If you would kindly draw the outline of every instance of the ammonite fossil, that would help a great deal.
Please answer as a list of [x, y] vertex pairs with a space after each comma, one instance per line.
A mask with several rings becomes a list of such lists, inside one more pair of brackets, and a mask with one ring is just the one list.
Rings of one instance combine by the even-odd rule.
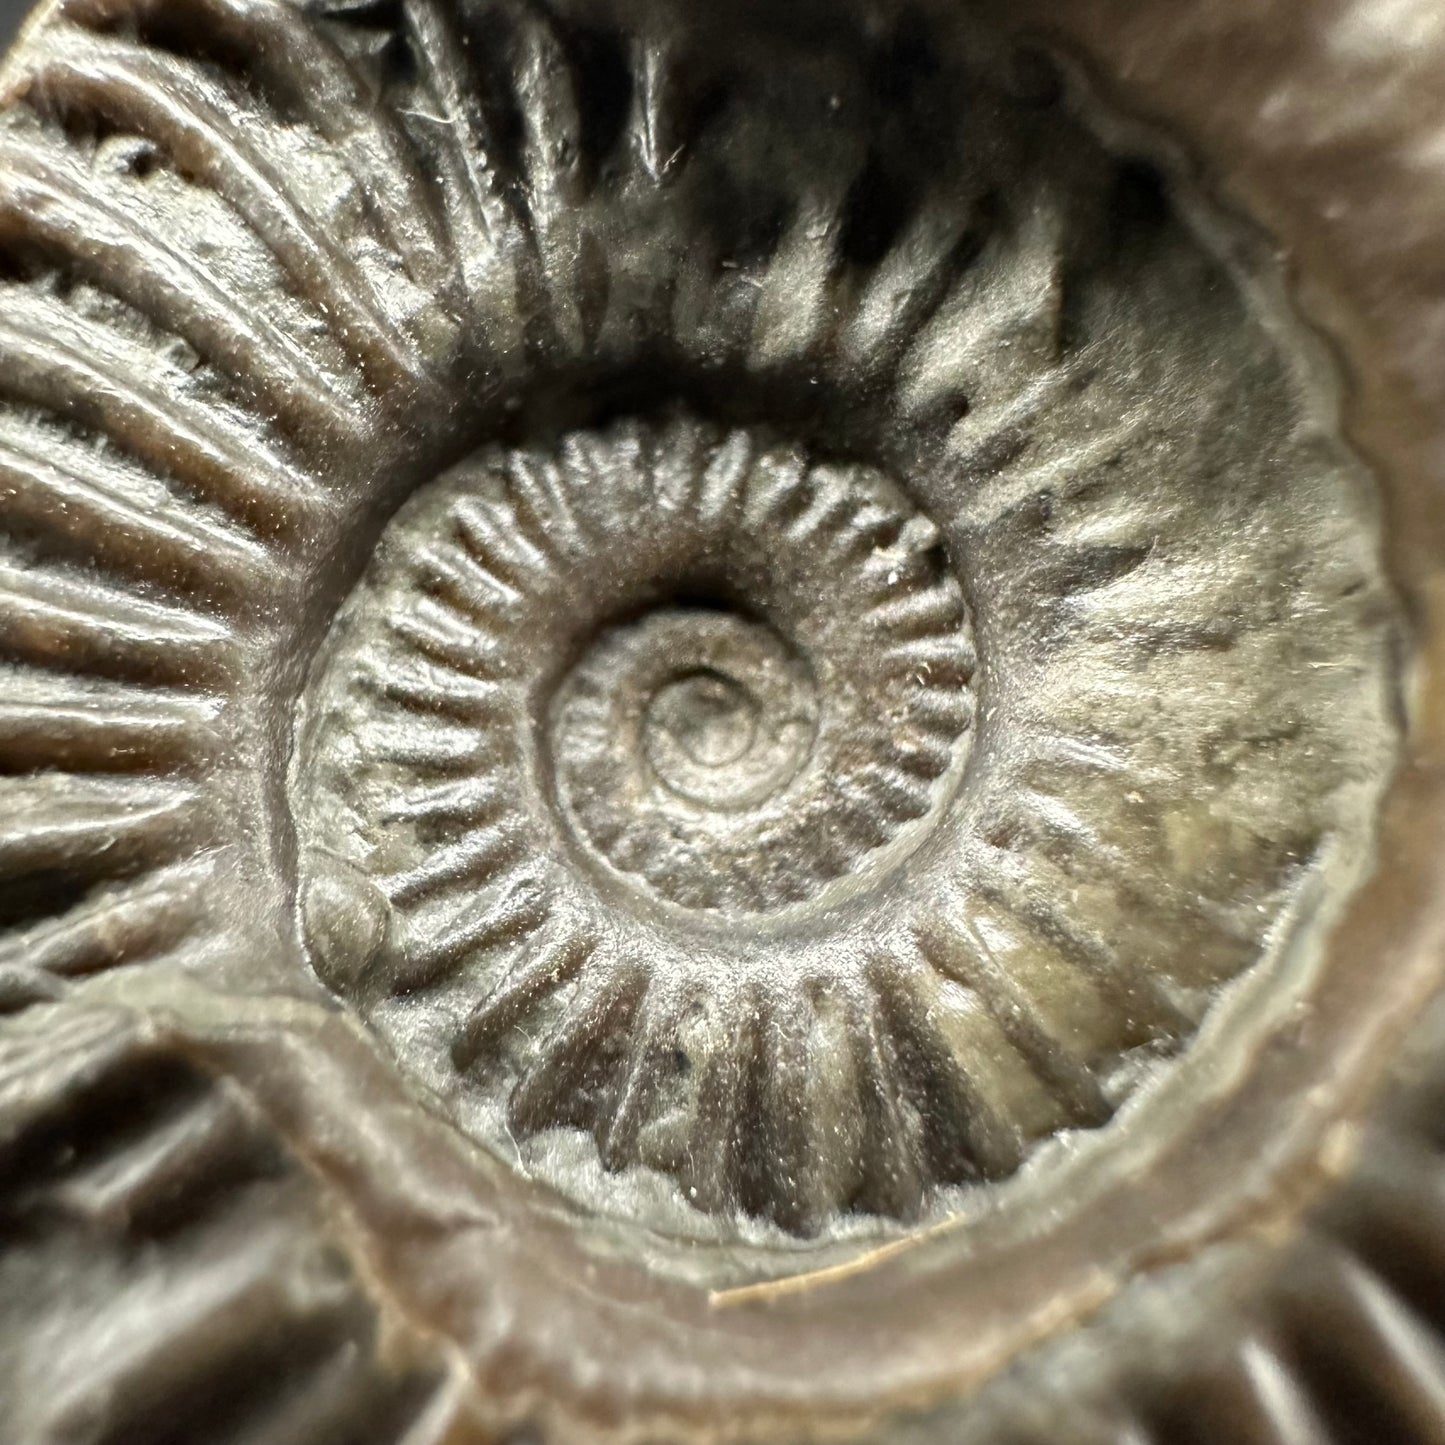
[[53, 0], [6, 65], [0, 128], [0, 1440], [28, 1443], [688, 1441], [1422, 1443], [1445, 1435], [1439, 1062], [1441, 743], [1434, 677], [1441, 545], [1438, 255], [1445, 217], [1430, 65], [1445, 56], [1445, 25], [1413, 3], [1123, 4], [684, 3], [677, 0]]

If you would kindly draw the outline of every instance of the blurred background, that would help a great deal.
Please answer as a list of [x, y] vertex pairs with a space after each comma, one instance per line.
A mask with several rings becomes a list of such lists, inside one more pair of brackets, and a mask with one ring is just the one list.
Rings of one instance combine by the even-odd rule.
[[33, 7], [35, 0], [0, 0], [0, 50], [6, 50], [23, 20]]

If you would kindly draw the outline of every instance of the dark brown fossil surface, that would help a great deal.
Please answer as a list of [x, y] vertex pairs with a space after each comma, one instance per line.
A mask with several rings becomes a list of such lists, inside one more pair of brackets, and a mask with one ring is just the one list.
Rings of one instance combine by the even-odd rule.
[[0, 1443], [848, 1441], [1000, 1445], [1379, 1445], [1445, 1439], [1440, 834], [1445, 292], [1445, 21], [1416, 0], [997, 6], [555, 0], [55, 0], [0, 71]]

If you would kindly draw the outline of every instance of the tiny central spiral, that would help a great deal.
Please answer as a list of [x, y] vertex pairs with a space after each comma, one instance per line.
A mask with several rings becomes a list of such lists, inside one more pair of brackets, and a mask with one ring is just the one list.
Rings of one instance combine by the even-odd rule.
[[746, 858], [769, 833], [759, 821], [786, 804], [782, 799], [807, 765], [819, 732], [817, 685], [805, 661], [768, 625], [730, 613], [688, 608], [663, 608], [602, 635], [562, 688], [553, 735], [559, 794], [581, 840], [615, 868], [645, 876], [677, 902], [718, 886], [704, 876], [721, 859], [756, 872], [759, 861]]
[[757, 806], [793, 779], [811, 748], [816, 730], [817, 706], [812, 678], [769, 627], [727, 614], [684, 610], [659, 611], [602, 646], [590, 666], [613, 672], [593, 681], [612, 696], [614, 736], [628, 747], [631, 718], [641, 710], [640, 744], [654, 778], [671, 794], [713, 811], [734, 811]]
[[745, 686], [722, 674], [705, 670], [688, 673], [661, 687], [647, 713], [648, 752], [660, 775], [667, 779], [667, 755], [679, 748], [691, 762], [712, 770], [737, 761], [749, 748], [757, 732], [759, 707]]

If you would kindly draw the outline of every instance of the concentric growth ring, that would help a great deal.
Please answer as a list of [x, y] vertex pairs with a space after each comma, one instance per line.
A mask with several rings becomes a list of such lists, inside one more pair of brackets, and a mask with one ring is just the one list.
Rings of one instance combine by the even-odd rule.
[[[438, 483], [398, 525], [397, 542], [352, 608], [320, 692], [358, 687], [367, 699], [361, 728], [421, 716], [402, 770], [408, 792], [453, 769], [466, 772], [401, 830], [396, 797], [367, 791], [367, 771], [333, 773], [402, 903], [423, 906], [450, 876], [487, 883], [513, 858], [503, 839], [546, 814], [554, 796], [572, 834], [595, 858], [666, 899], [693, 909], [762, 912], [805, 901], [930, 812], [971, 719], [974, 657], [964, 601], [934, 528], [885, 478], [865, 467], [810, 466], [797, 450], [684, 422], [570, 437], [556, 455], [489, 452]], [[439, 868], [424, 819], [466, 822]], [[337, 726], [320, 716], [307, 750], [322, 773]]]
[[[636, 1011], [643, 972], [691, 1009], [711, 995], [726, 941], [707, 932], [707, 918], [778, 913], [795, 929], [875, 856], [895, 862], [923, 839], [964, 759], [975, 661], [966, 605], [935, 526], [871, 467], [810, 464], [798, 449], [679, 420], [568, 437], [555, 453], [490, 450], [452, 472], [405, 509], [369, 577], [344, 610], [313, 693], [298, 772], [315, 875], [304, 905], [318, 966], [345, 990], [403, 995], [487, 966], [488, 955], [520, 938], [553, 938], [511, 983], [494, 981], [451, 1045], [452, 1062], [473, 1075], [539, 997], [572, 983], [595, 954], [616, 1007]], [[796, 988], [839, 973], [815, 940], [816, 960], [793, 969]], [[377, 919], [374, 947], [356, 949], [355, 919]], [[565, 1115], [575, 1102], [570, 1082], [551, 1084]], [[614, 1122], [605, 1131], [614, 1158], [627, 1155]], [[677, 907], [699, 915], [697, 934], [674, 916]], [[735, 1052], [712, 1039], [701, 1052]], [[546, 1107], [529, 1123], [556, 1122]]]
[[[942, 554], [937, 529], [880, 476], [861, 468], [809, 467], [794, 450], [757, 450], [743, 433], [725, 440], [709, 458], [705, 435], [685, 425], [659, 437], [658, 464], [634, 463], [643, 451], [634, 432], [615, 435], [600, 447], [635, 473], [631, 484], [593, 487], [590, 558], [610, 561], [609, 532], [621, 541], [605, 598], [613, 608], [645, 608], [641, 616], [605, 633], [567, 679], [554, 711], [550, 765], [566, 812], [579, 836], [615, 869], [644, 881], [657, 895], [692, 908], [760, 912], [807, 900], [929, 811], [970, 719], [973, 654], [961, 591]], [[587, 448], [577, 444], [555, 475], [576, 482], [594, 473], [574, 465]], [[587, 561], [562, 558], [559, 575], [586, 576]]]

